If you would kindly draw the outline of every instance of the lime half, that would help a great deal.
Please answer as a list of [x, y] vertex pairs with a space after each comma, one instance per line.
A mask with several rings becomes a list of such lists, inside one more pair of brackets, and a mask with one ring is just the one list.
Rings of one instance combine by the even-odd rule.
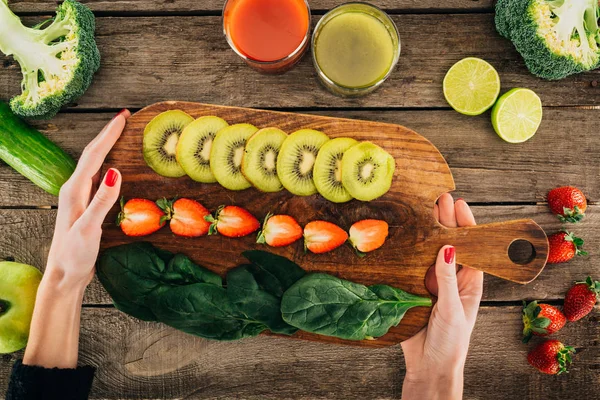
[[500, 79], [496, 70], [487, 62], [481, 59], [471, 57], [460, 60], [450, 68], [445, 77], [443, 83], [443, 89], [444, 95], [447, 101], [453, 109], [462, 114], [469, 115], [477, 115], [481, 114], [493, 106], [500, 92]]
[[504, 140], [511, 143], [520, 143], [526, 141], [534, 136], [541, 122], [543, 113], [541, 100], [537, 94], [529, 89], [519, 88], [515, 88], [502, 95], [492, 110], [492, 124], [497, 134]]

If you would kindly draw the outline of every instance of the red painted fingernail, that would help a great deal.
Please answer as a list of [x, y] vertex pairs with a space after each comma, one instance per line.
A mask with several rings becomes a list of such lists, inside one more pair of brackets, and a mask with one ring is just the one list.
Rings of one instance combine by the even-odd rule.
[[463, 198], [459, 198], [455, 201], [463, 200], [464, 202], [464, 199]]
[[113, 118], [114, 119], [118, 117], [120, 115], [126, 112], [128, 110], [125, 108], [123, 109], [116, 114]]
[[109, 187], [113, 187], [116, 183], [118, 178], [118, 174], [117, 171], [111, 168], [108, 171], [105, 178], [105, 184]]
[[449, 246], [451, 247], [446, 248], [444, 253], [444, 257], [446, 264], [452, 264], [454, 261], [455, 253], [455, 249], [453, 246]]

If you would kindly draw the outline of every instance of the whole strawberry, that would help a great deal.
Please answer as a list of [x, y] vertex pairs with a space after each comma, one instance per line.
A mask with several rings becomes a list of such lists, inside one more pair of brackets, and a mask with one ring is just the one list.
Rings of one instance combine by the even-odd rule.
[[567, 372], [567, 364], [572, 363], [572, 353], [575, 353], [575, 349], [570, 346], [566, 346], [557, 340], [547, 340], [530, 351], [527, 357], [529, 364], [536, 368], [541, 372], [547, 374], [555, 375]]
[[553, 334], [563, 328], [566, 322], [566, 319], [563, 313], [557, 308], [551, 305], [545, 304], [540, 304], [536, 301], [532, 301], [528, 305], [524, 300], [523, 305], [522, 317], [524, 326], [523, 333], [523, 342], [526, 343], [530, 340], [532, 335], [541, 336], [545, 336]]
[[583, 240], [566, 231], [561, 231], [548, 237], [549, 245], [548, 263], [552, 264], [559, 263], [563, 263], [569, 261], [577, 255], [587, 255], [587, 253], [579, 248], [584, 244]]
[[581, 221], [585, 215], [585, 212], [587, 208], [587, 202], [583, 193], [577, 188], [570, 186], [565, 186], [550, 190], [547, 197], [548, 204], [552, 212], [557, 215], [562, 222], [570, 222], [575, 223]]
[[600, 281], [594, 281], [589, 275], [585, 282], [576, 282], [566, 294], [563, 309], [566, 317], [568, 321], [573, 322], [578, 320], [589, 314], [593, 309], [597, 300], [600, 296]]

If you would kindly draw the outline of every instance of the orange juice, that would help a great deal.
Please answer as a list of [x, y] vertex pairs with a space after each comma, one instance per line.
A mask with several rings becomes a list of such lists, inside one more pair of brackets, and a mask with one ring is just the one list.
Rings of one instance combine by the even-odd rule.
[[277, 70], [291, 66], [298, 60], [307, 47], [310, 23], [310, 13], [308, 5], [304, 0], [227, 0], [223, 16], [224, 30], [231, 47], [251, 65], [260, 69]]

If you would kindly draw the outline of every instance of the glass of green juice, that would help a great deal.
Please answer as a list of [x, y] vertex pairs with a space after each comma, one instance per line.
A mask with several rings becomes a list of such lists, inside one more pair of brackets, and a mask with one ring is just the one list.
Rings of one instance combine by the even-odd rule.
[[400, 37], [396, 26], [392, 19], [383, 11], [377, 7], [367, 3], [353, 2], [340, 5], [325, 14], [316, 25], [312, 39], [312, 49], [313, 61], [319, 77], [324, 86], [335, 94], [342, 96], [360, 96], [371, 92], [381, 85], [389, 76], [398, 62], [400, 53]]

